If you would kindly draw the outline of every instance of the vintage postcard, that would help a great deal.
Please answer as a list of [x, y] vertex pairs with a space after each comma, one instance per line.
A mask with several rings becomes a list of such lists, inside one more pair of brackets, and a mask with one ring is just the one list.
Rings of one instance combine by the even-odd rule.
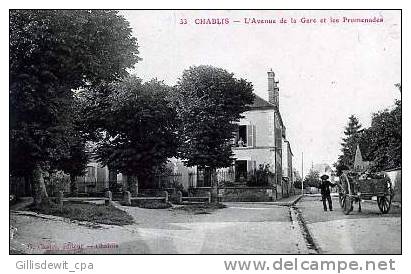
[[[402, 48], [402, 10], [55, 10], [9, 10], [9, 17], [9, 231], [9, 254], [272, 254], [293, 255], [324, 254], [402, 254]], [[50, 265], [29, 259], [16, 262], [16, 269], [34, 270], [49, 269]], [[356, 267], [371, 270], [391, 269], [393, 263], [388, 257], [382, 262]], [[244, 265], [237, 261], [225, 261], [225, 270], [243, 269]], [[267, 263], [267, 270], [282, 264]], [[297, 257], [287, 266], [297, 267]]]

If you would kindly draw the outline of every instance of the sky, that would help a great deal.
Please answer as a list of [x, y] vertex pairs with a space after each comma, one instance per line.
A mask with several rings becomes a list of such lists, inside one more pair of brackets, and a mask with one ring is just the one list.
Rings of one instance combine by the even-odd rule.
[[[304, 176], [312, 164], [327, 163], [331, 165], [336, 161], [341, 149], [341, 139], [349, 116], [353, 114], [357, 116], [364, 127], [369, 127], [373, 113], [393, 106], [395, 100], [402, 96], [393, 84], [401, 82], [401, 16], [399, 11], [283, 11], [279, 10], [263, 11], [120, 11], [129, 22], [138, 41], [141, 60], [132, 72], [144, 80], [156, 78], [174, 86], [184, 70], [193, 65], [210, 65], [223, 68], [240, 78], [244, 78], [253, 83], [255, 93], [264, 99], [268, 99], [267, 82], [267, 71], [273, 69], [279, 82], [280, 92], [280, 109], [294, 155], [293, 164], [301, 174], [302, 154], [304, 152]], [[343, 22], [344, 17], [351, 19], [356, 18], [382, 18], [382, 22], [374, 23], [357, 23]], [[254, 19], [276, 19], [276, 24], [245, 24], [246, 20], [250, 21]], [[194, 24], [199, 21], [228, 19], [229, 24]], [[305, 23], [308, 19], [316, 19], [315, 23]], [[281, 18], [287, 19], [287, 23], [280, 23]], [[330, 23], [331, 17], [340, 21]], [[290, 23], [291, 18], [296, 19], [296, 23]]]

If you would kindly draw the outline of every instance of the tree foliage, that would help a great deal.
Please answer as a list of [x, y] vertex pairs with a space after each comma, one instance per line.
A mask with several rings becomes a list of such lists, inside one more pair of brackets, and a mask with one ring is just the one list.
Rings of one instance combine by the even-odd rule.
[[[293, 182], [293, 184], [294, 188], [299, 189], [301, 189], [302, 185], [302, 183], [301, 179], [299, 179]], [[306, 187], [306, 185], [303, 186]]]
[[362, 135], [362, 126], [359, 121], [358, 118], [353, 115], [350, 115], [348, 124], [345, 128], [343, 142], [341, 143], [342, 147], [342, 154], [338, 157], [338, 161], [335, 166], [345, 166], [351, 168], [353, 167], [354, 163], [355, 156], [357, 144], [361, 141]]
[[51, 168], [53, 170], [60, 170], [70, 175], [70, 189], [72, 193], [77, 192], [77, 186], [75, 180], [76, 176], [80, 176], [84, 175], [86, 166], [90, 159], [90, 154], [87, 148], [87, 135], [85, 132], [85, 126], [81, 111], [82, 109], [81, 102], [77, 96], [75, 96], [70, 109], [69, 118], [70, 118], [65, 129], [65, 133], [63, 137], [62, 149], [65, 153], [61, 155]]
[[[9, 42], [10, 56], [10, 84], [9, 88], [10, 102], [10, 173], [16, 175], [33, 174], [33, 182], [38, 183], [42, 181], [41, 169], [48, 169], [72, 152], [67, 152], [67, 132], [72, 132], [71, 119], [70, 115], [73, 104], [73, 90], [81, 88], [89, 88], [99, 83], [116, 80], [127, 75], [126, 69], [132, 67], [138, 59], [138, 53], [136, 39], [132, 37], [128, 22], [115, 11], [88, 10], [12, 10], [10, 14], [10, 38]], [[43, 195], [46, 195], [44, 187], [40, 187]]]
[[304, 179], [303, 184], [304, 182], [304, 186], [315, 187], [319, 187], [321, 181], [319, 175], [320, 175], [319, 171], [311, 169]]
[[[344, 133], [347, 136], [343, 139], [342, 148], [343, 154], [339, 156], [338, 162], [336, 164], [338, 176], [342, 170], [353, 168], [354, 159], [357, 143], [360, 147], [363, 157], [371, 162], [370, 168], [375, 171], [379, 171], [388, 169], [401, 167], [402, 153], [402, 105], [400, 100], [396, 100], [394, 106], [390, 109], [386, 109], [373, 114], [370, 128], [362, 129], [358, 119], [353, 116], [349, 117], [349, 122]], [[402, 93], [401, 83], [395, 85]]]
[[105, 91], [109, 90], [108, 96], [99, 96], [101, 102], [96, 104], [89, 109], [90, 119], [97, 122], [91, 123], [96, 126], [95, 130], [102, 132], [102, 140], [97, 143], [97, 156], [100, 161], [111, 169], [127, 175], [137, 176], [140, 182], [165, 164], [168, 158], [175, 156], [179, 140], [177, 130], [176, 112], [167, 100], [172, 88], [156, 80], [144, 83], [136, 77], [129, 77], [104, 87]]
[[231, 141], [237, 128], [236, 122], [240, 120], [242, 113], [248, 109], [248, 105], [252, 104], [254, 97], [252, 84], [243, 79], [236, 79], [233, 74], [223, 69], [204, 65], [202, 66], [194, 66], [184, 71], [178, 82], [173, 99], [181, 123], [180, 134], [182, 141], [179, 151], [180, 157], [185, 160], [188, 166], [193, 166], [197, 165], [203, 167], [217, 168], [230, 166], [234, 160], [233, 155]]
[[401, 101], [397, 100], [393, 109], [386, 109], [377, 113], [374, 113], [372, 119], [371, 126], [364, 132], [363, 143], [367, 145], [367, 157], [373, 160], [372, 168], [377, 171], [393, 168], [401, 167], [402, 151], [402, 110]]

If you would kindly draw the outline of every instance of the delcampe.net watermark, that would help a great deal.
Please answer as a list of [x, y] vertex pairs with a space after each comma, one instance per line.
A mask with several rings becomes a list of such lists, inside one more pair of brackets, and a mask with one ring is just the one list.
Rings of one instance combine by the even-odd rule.
[[395, 271], [395, 262], [393, 259], [385, 260], [367, 260], [363, 262], [355, 260], [305, 260], [297, 258], [293, 260], [285, 260], [281, 258], [278, 260], [271, 261], [259, 260], [224, 260], [224, 269], [227, 271], [334, 271], [337, 273], [341, 273], [347, 271], [371, 271], [380, 270]]

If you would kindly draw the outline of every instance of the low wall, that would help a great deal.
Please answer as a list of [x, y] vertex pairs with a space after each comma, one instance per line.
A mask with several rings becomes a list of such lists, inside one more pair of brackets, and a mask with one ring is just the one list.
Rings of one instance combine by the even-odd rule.
[[175, 189], [173, 188], [169, 188], [165, 189], [139, 189], [138, 194], [138, 196], [147, 197], [159, 197], [164, 196], [164, 191], [168, 192], [169, 195], [172, 195], [175, 191]]
[[388, 176], [390, 179], [394, 189], [394, 196], [393, 201], [402, 203], [402, 170], [400, 169], [396, 169], [398, 170], [393, 170], [385, 171]]
[[190, 188], [188, 191], [188, 195], [189, 197], [204, 196], [213, 191], [211, 187], [198, 187], [196, 188]]
[[[274, 201], [280, 198], [277, 191], [278, 189], [275, 187], [271, 188], [263, 187], [228, 187], [219, 189], [219, 197], [222, 202], [265, 202]], [[281, 185], [280, 188], [281, 190]]]

